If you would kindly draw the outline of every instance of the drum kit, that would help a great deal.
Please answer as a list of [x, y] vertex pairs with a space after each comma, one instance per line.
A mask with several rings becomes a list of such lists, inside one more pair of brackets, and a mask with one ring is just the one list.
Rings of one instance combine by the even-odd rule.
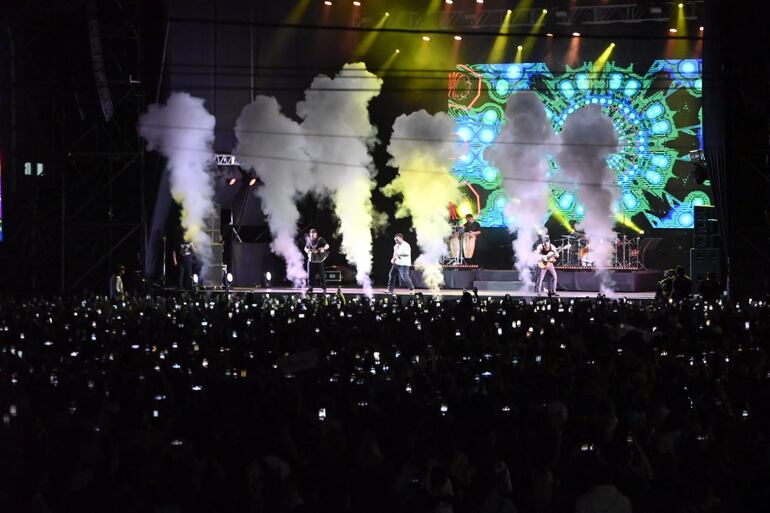
[[[582, 267], [596, 267], [595, 254], [596, 243], [592, 243], [581, 232], [575, 232], [561, 238], [560, 245], [570, 244], [570, 248], [564, 252], [557, 266]], [[602, 240], [597, 244], [607, 244], [611, 246], [610, 250], [612, 255], [611, 266], [621, 268], [636, 269], [641, 268], [639, 247], [640, 238], [618, 234], [617, 240], [611, 241]]]
[[445, 258], [444, 265], [459, 265], [464, 264], [466, 258], [472, 258], [475, 252], [476, 240], [476, 236], [470, 233], [465, 233], [463, 226], [454, 226], [448, 241], [449, 251], [449, 256]]

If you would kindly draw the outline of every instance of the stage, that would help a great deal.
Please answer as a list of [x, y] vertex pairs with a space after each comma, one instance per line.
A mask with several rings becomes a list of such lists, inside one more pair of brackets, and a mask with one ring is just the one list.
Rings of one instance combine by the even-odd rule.
[[[320, 289], [315, 289], [312, 294], [307, 294], [305, 290], [287, 287], [261, 288], [236, 287], [229, 289], [229, 293], [238, 294], [277, 295], [281, 296], [294, 295], [314, 295], [318, 296], [323, 294]], [[523, 288], [516, 290], [490, 290], [478, 289], [478, 297], [485, 298], [489, 297], [496, 298], [503, 297], [507, 295], [515, 299], [533, 300], [548, 298], [544, 295], [540, 297], [532, 291]], [[654, 293], [648, 292], [613, 292], [605, 294], [607, 298], [612, 299], [642, 300], [646, 301], [654, 299]], [[427, 289], [416, 289], [417, 293], [432, 297], [445, 299], [460, 298], [464, 291], [460, 289], [444, 289], [434, 293]], [[598, 293], [593, 292], [559, 291], [557, 299], [596, 298]], [[341, 293], [346, 296], [359, 296], [366, 294], [360, 287], [340, 287]], [[389, 296], [391, 295], [385, 288], [372, 288], [372, 295], [376, 297]], [[408, 289], [398, 288], [393, 293], [401, 298], [414, 297]], [[210, 289], [206, 291], [217, 293], [228, 292], [223, 289]], [[336, 287], [327, 288], [327, 294], [333, 294], [337, 291]]]
[[[571, 268], [569, 269], [558, 269], [558, 284], [557, 288], [558, 292], [597, 293], [601, 290], [602, 279], [610, 285], [606, 288], [618, 293], [654, 293], [658, 282], [663, 276], [662, 271], [611, 268], [603, 270], [601, 275], [592, 268]], [[479, 289], [504, 293], [522, 289], [525, 284], [519, 272], [514, 270], [460, 269], [443, 269], [445, 289], [471, 289], [475, 287]], [[417, 288], [427, 288], [420, 273], [412, 268], [411, 275]], [[537, 278], [537, 270], [533, 270], [531, 277], [533, 283]]]

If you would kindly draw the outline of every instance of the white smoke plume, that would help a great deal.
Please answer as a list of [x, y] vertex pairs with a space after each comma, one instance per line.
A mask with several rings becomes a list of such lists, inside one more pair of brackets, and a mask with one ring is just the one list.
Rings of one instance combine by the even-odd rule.
[[549, 190], [546, 175], [548, 167], [546, 157], [550, 148], [548, 144], [555, 140], [555, 135], [548, 119], [542, 102], [535, 93], [527, 91], [517, 93], [510, 98], [506, 107], [506, 122], [496, 140], [489, 148], [487, 156], [489, 162], [499, 169], [503, 178], [504, 187], [511, 200], [506, 210], [506, 218], [513, 217], [509, 230], [518, 232], [514, 247], [517, 269], [526, 286], [532, 286], [532, 276], [530, 271], [537, 262], [538, 257], [532, 249], [538, 238], [538, 231], [543, 231], [542, 223], [548, 209]]
[[410, 114], [399, 116], [394, 122], [391, 140], [387, 151], [392, 157], [389, 164], [399, 168], [399, 175], [382, 190], [387, 196], [402, 195], [395, 217], [411, 216], [422, 254], [415, 262], [415, 266], [420, 269], [428, 287], [435, 292], [443, 283], [443, 275], [440, 261], [448, 252], [446, 240], [451, 233], [451, 227], [448, 221], [447, 205], [457, 197], [457, 181], [449, 172], [455, 152], [454, 133], [454, 120], [445, 113], [430, 114], [421, 110]]
[[264, 183], [255, 191], [262, 203], [262, 207], [267, 217], [273, 240], [271, 247], [274, 252], [286, 261], [287, 277], [296, 287], [304, 287], [307, 281], [307, 275], [304, 265], [304, 256], [297, 246], [295, 239], [298, 231], [297, 225], [300, 215], [295, 203], [312, 188], [313, 180], [309, 158], [304, 151], [305, 141], [300, 125], [283, 114], [277, 101], [274, 97], [258, 96], [251, 104], [244, 107], [236, 123], [235, 134], [238, 141], [235, 151], [244, 169], [253, 169]]
[[[568, 117], [560, 136], [561, 144], [556, 157], [565, 177], [578, 183], [579, 197], [585, 208], [585, 215], [578, 227], [583, 229], [590, 244], [590, 258], [598, 268], [611, 264], [616, 236], [613, 228], [614, 224], [612, 204], [617, 191], [614, 174], [607, 164], [607, 157], [617, 151], [618, 139], [612, 122], [602, 111], [599, 106], [591, 105], [580, 109]], [[608, 273], [599, 269], [603, 290], [611, 286]]]
[[184, 230], [184, 238], [195, 245], [197, 255], [205, 266], [211, 262], [211, 239], [205, 231], [205, 219], [213, 213], [213, 198], [214, 192], [208, 168], [212, 165], [215, 117], [208, 112], [204, 106], [204, 100], [183, 92], [175, 92], [170, 95], [165, 105], [153, 104], [149, 106], [147, 112], [140, 116], [138, 124], [139, 133], [147, 142], [147, 150], [156, 150], [166, 157], [171, 193], [174, 199], [181, 207], [181, 224]]
[[371, 198], [374, 170], [370, 150], [376, 141], [377, 129], [371, 124], [368, 109], [370, 101], [379, 94], [383, 80], [367, 71], [364, 63], [345, 64], [336, 77], [317, 76], [305, 94], [305, 100], [297, 104], [297, 113], [303, 119], [301, 127], [305, 135], [304, 141], [306, 153], [314, 163], [312, 170], [314, 175], [316, 194], [331, 197], [335, 214], [340, 223], [339, 232], [342, 237], [341, 251], [356, 268], [356, 279], [366, 292], [371, 292], [372, 248], [372, 233], [375, 216]]

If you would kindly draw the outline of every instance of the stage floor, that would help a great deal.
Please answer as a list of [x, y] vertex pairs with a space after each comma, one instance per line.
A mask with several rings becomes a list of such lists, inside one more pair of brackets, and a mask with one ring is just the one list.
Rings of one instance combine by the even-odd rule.
[[[285, 287], [265, 288], [234, 287], [229, 291], [239, 294], [247, 293], [285, 295], [304, 294], [304, 290]], [[533, 291], [525, 290], [502, 291], [498, 290], [478, 290], [479, 297], [502, 297], [508, 294], [513, 298], [526, 299], [537, 299], [538, 297]], [[611, 299], [646, 300], [654, 300], [654, 292], [615, 292], [606, 294], [606, 297]], [[417, 291], [427, 296], [435, 296], [443, 298], [460, 298], [464, 291], [455, 289], [440, 290], [435, 294], [426, 289], [417, 289]], [[581, 298], [597, 298], [597, 292], [558, 291], [560, 299]], [[342, 287], [340, 291], [347, 296], [364, 294], [363, 288], [355, 287]], [[383, 288], [373, 288], [372, 293], [376, 296], [382, 296], [389, 295], [388, 291]], [[396, 288], [395, 293], [399, 296], [411, 296], [409, 290]], [[327, 293], [336, 293], [337, 288], [328, 288]], [[320, 289], [315, 289], [314, 294], [321, 294]]]

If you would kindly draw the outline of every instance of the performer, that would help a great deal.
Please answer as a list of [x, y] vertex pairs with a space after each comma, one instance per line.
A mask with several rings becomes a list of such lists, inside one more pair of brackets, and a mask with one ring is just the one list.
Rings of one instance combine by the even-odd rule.
[[448, 206], [449, 218], [450, 223], [453, 227], [457, 225], [460, 221], [460, 217], [458, 213], [457, 206], [454, 202], [449, 202]]
[[323, 238], [319, 236], [316, 228], [311, 228], [306, 239], [306, 243], [304, 249], [308, 256], [307, 264], [308, 282], [309, 287], [308, 294], [313, 292], [312, 280], [313, 276], [312, 272], [314, 268], [318, 270], [320, 274], [320, 280], [323, 292], [326, 293], [327, 286], [325, 272], [325, 262], [330, 246]]
[[557, 275], [554, 263], [560, 253], [550, 244], [550, 239], [547, 235], [542, 237], [542, 243], [538, 244], [535, 251], [540, 259], [539, 266], [540, 267], [536, 291], [538, 295], [542, 295], [542, 290], [543, 282], [547, 273], [551, 274], [551, 286], [548, 292], [549, 297], [558, 296], [556, 292], [557, 284]]
[[472, 261], [475, 250], [477, 239], [481, 234], [481, 226], [470, 213], [465, 216], [466, 221], [463, 227], [463, 240], [464, 258], [467, 263], [474, 263]]
[[126, 268], [122, 265], [118, 265], [116, 268], [115, 274], [112, 275], [110, 279], [110, 298], [117, 301], [121, 301], [125, 299], [126, 296], [122, 277], [125, 275]]
[[188, 289], [192, 288], [192, 279], [194, 260], [194, 256], [196, 249], [192, 242], [183, 240], [179, 247], [178, 251], [180, 258], [177, 257], [177, 251], [172, 251], [172, 256], [173, 264], [179, 267], [179, 281], [178, 286], [182, 289]]
[[388, 291], [393, 294], [396, 278], [397, 276], [401, 285], [406, 284], [410, 290], [410, 293], [414, 293], [414, 285], [409, 275], [411, 264], [411, 247], [404, 239], [402, 233], [396, 233], [394, 238], [395, 242], [393, 254], [391, 260], [392, 266], [389, 273], [388, 284]]

